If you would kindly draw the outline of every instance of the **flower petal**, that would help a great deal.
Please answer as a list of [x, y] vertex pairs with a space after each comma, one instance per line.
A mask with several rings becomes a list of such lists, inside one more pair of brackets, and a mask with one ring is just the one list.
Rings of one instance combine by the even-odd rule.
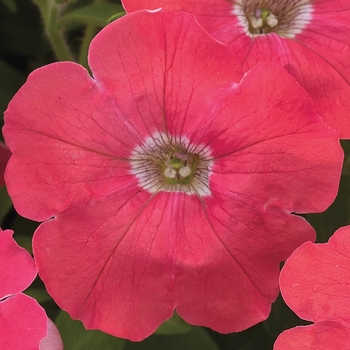
[[8, 230], [4, 231], [0, 229], [0, 300], [7, 296], [19, 293], [28, 287], [36, 277], [37, 271], [35, 263], [28, 251], [18, 245], [12, 237], [14, 231]]
[[280, 279], [281, 292], [285, 301], [298, 316], [306, 320], [314, 321], [316, 324], [305, 327], [298, 327], [287, 330], [280, 334], [275, 343], [274, 350], [295, 349], [346, 349], [350, 347], [350, 311], [349, 302], [350, 288], [349, 284], [350, 274], [350, 225], [336, 231], [327, 244], [314, 244], [308, 241], [294, 251], [287, 260], [281, 272]]
[[81, 319], [87, 329], [99, 329], [119, 337], [124, 337], [135, 341], [143, 339], [154, 331], [162, 322], [171, 317], [174, 307], [174, 302], [171, 289], [173, 269], [170, 253], [171, 247], [172, 233], [160, 226], [167, 203], [167, 192], [151, 200], [149, 192], [141, 191], [131, 194], [126, 191], [99, 201], [78, 204], [58, 215], [56, 219], [46, 222], [39, 227], [34, 236], [33, 247], [40, 274], [48, 290], [60, 307], [70, 313], [73, 318]]
[[51, 320], [52, 319], [47, 318], [47, 334], [42, 340], [41, 338], [39, 350], [63, 350], [63, 343], [59, 332], [57, 327], [56, 326]]
[[314, 231], [304, 219], [274, 210], [266, 211], [233, 195], [219, 193], [214, 189], [213, 196], [204, 198], [202, 205], [198, 200], [197, 206], [183, 205], [183, 215], [178, 222], [183, 222], [184, 228], [178, 232], [179, 239], [177, 243], [178, 257], [178, 275], [176, 289], [177, 312], [183, 319], [192, 324], [206, 326], [222, 333], [227, 333], [241, 331], [267, 318], [269, 314], [271, 305], [278, 293], [279, 262], [289, 255], [302, 242], [308, 239], [314, 240]]
[[231, 46], [239, 58], [247, 56], [251, 42], [251, 38], [244, 33], [237, 18], [233, 12], [233, 2], [229, 1], [217, 0], [193, 1], [194, 0], [179, 0], [175, 1], [171, 0], [122, 0], [123, 6], [128, 13], [140, 10], [147, 9], [151, 10], [160, 9], [173, 12], [178, 11], [185, 11], [189, 13], [195, 14], [198, 21], [213, 37], [222, 42]]
[[[204, 121], [203, 114], [210, 109], [223, 89], [231, 84], [240, 80], [243, 74], [241, 66], [238, 60], [230, 49], [216, 41], [201, 28], [191, 15], [184, 13], [175, 13], [160, 12], [158, 16], [153, 13], [145, 11], [131, 14], [111, 24], [103, 29], [92, 43], [89, 53], [89, 63], [96, 79], [101, 84], [114, 95], [119, 107], [127, 118], [131, 118], [138, 131], [145, 137], [156, 132], [170, 132], [173, 136], [181, 135], [184, 123], [187, 118], [197, 125]], [[149, 25], [152, 21], [152, 31]]]
[[258, 62], [272, 62], [277, 63], [287, 70], [299, 83], [308, 92], [314, 103], [314, 107], [316, 111], [330, 127], [340, 130], [340, 138], [349, 138], [350, 122], [350, 104], [349, 100], [350, 88], [349, 82], [344, 77], [345, 72], [331, 65], [326, 57], [316, 54], [307, 47], [294, 40], [287, 40], [275, 34], [256, 37], [250, 47], [249, 53], [244, 62], [244, 66], [246, 70], [250, 69], [255, 66]]
[[182, 193], [171, 193], [161, 192], [151, 197], [145, 190], [135, 194], [122, 193], [100, 202], [91, 202], [70, 208], [55, 219], [42, 224], [35, 233], [33, 246], [40, 276], [45, 282], [47, 289], [61, 308], [69, 312], [73, 318], [81, 319], [87, 328], [97, 328], [116, 336], [136, 340], [140, 340], [151, 334], [160, 324], [171, 316], [175, 307], [186, 321], [194, 324], [207, 326], [225, 333], [244, 329], [266, 318], [269, 313], [271, 304], [278, 292], [279, 262], [287, 257], [295, 248], [307, 239], [314, 239], [314, 231], [303, 219], [272, 210], [266, 212], [248, 203], [235, 202], [233, 198], [223, 198], [219, 204], [214, 198], [202, 203], [199, 198]]
[[329, 322], [324, 322], [313, 325], [305, 326], [299, 326], [282, 332], [278, 337], [274, 345], [274, 350], [315, 350], [346, 349], [350, 347], [350, 337], [349, 328], [345, 327]]
[[23, 294], [18, 294], [18, 295], [10, 297], [5, 300], [0, 302], [0, 349], [23, 350], [38, 350], [40, 341], [47, 334], [47, 317], [43, 308], [37, 303], [35, 299]]
[[[71, 62], [60, 62], [36, 70], [29, 77], [27, 82], [19, 91], [10, 103], [5, 115], [4, 135], [13, 153], [8, 165], [7, 176], [8, 190], [19, 213], [36, 220], [45, 220], [77, 201], [115, 191], [118, 183], [129, 183], [127, 158], [135, 146], [138, 136], [135, 130], [128, 127], [113, 99], [109, 96], [107, 91], [101, 91], [98, 86], [83, 67]], [[54, 178], [47, 175], [54, 172]]]
[[349, 85], [350, 81], [350, 68], [348, 60], [350, 53], [350, 39], [348, 34], [350, 29], [350, 24], [349, 20], [350, 14], [349, 2], [342, 0], [337, 0], [331, 1], [327, 1], [316, 1], [313, 5], [312, 20], [307, 27], [303, 31], [299, 33], [296, 39], [306, 47], [315, 53], [342, 75]]
[[[157, 16], [147, 12], [139, 12], [135, 21], [132, 16], [118, 21], [105, 28], [91, 45], [90, 54], [90, 63], [97, 82], [90, 78], [85, 69], [73, 63], [61, 62], [38, 69], [30, 75], [27, 82], [11, 101], [5, 115], [4, 135], [13, 154], [8, 166], [8, 190], [19, 214], [35, 220], [46, 220], [76, 202], [115, 191], [117, 182], [132, 182], [128, 176], [126, 159], [130, 156], [132, 149], [157, 128], [164, 132], [169, 128], [175, 129], [179, 134], [182, 130], [181, 119], [173, 116], [188, 115], [198, 124], [203, 120], [203, 111], [211, 106], [224, 87], [241, 78], [242, 72], [240, 64], [230, 49], [214, 40], [196, 22], [191, 14], [178, 14], [179, 20], [169, 19], [170, 13], [161, 13]], [[185, 40], [189, 34], [199, 36], [194, 46], [192, 40]], [[152, 36], [147, 29], [151, 20], [154, 27]], [[48, 177], [47, 173], [55, 173], [55, 177]], [[168, 123], [176, 123], [166, 125], [164, 114]], [[160, 33], [164, 33], [160, 41]]]
[[[316, 110], [332, 128], [340, 129], [340, 138], [350, 138], [350, 101], [348, 97], [350, 92], [350, 67], [348, 61], [350, 50], [349, 24], [350, 10], [348, 2], [343, 0], [312, 1], [312, 10], [309, 23], [292, 39], [279, 36], [275, 33], [251, 36], [240, 22], [247, 20], [236, 15], [235, 10], [236, 1], [216, 0], [203, 1], [183, 0], [176, 1], [164, 0], [123, 0], [123, 5], [128, 12], [135, 11], [146, 8], [151, 9], [160, 8], [171, 11], [185, 11], [195, 14], [198, 21], [213, 37], [230, 46], [242, 63], [245, 63], [246, 70], [250, 69], [258, 62], [275, 62], [281, 64], [308, 92], [314, 101]], [[246, 5], [253, 6], [254, 1], [244, 1]], [[286, 6], [290, 5], [286, 0]], [[255, 4], [261, 3], [256, 0]]]
[[349, 281], [350, 277], [350, 226], [338, 229], [326, 244], [315, 244], [307, 242], [297, 249], [288, 259], [281, 273], [280, 280], [281, 291], [284, 299], [293, 311], [300, 317], [306, 320], [317, 322], [328, 321], [337, 322], [350, 327], [350, 305], [349, 301], [350, 289]]
[[247, 72], [240, 84], [235, 86], [223, 101], [219, 100], [217, 110], [211, 115], [207, 115], [204, 123], [197, 129], [183, 128], [189, 131], [188, 139], [199, 139], [213, 150], [214, 165], [212, 171], [211, 182], [237, 194], [263, 201], [267, 204], [277, 203], [291, 212], [305, 213], [325, 210], [333, 201], [337, 193], [342, 164], [343, 154], [338, 139], [338, 133], [326, 126], [315, 113], [311, 100], [307, 94], [285, 70], [273, 64], [262, 63]]

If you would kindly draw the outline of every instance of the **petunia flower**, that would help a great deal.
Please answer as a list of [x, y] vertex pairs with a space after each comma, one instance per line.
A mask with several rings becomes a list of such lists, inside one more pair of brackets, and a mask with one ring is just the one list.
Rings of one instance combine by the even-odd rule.
[[307, 90], [314, 102], [315, 109], [330, 126], [339, 130], [341, 138], [350, 139], [350, 67], [349, 63], [350, 49], [350, 5], [348, 1], [339, 0], [202, 0], [123, 0], [124, 7], [129, 12], [141, 9], [155, 9], [161, 7], [166, 10], [178, 11], [183, 10], [196, 14], [197, 21], [217, 39], [232, 47], [243, 65], [246, 72], [259, 62], [273, 62], [281, 65]]
[[34, 253], [41, 277], [54, 300], [75, 319], [81, 319], [88, 330], [97, 328], [119, 337], [140, 340], [149, 335], [176, 310], [183, 319], [191, 324], [206, 326], [223, 333], [243, 330], [267, 318], [278, 291], [279, 264], [300, 244], [315, 237], [314, 231], [304, 218], [291, 214], [324, 211], [336, 197], [343, 156], [336, 131], [327, 127], [315, 113], [309, 96], [282, 67], [262, 63], [243, 76], [241, 66], [231, 49], [215, 40], [189, 14], [141, 11], [128, 15], [104, 28], [90, 44], [89, 62], [94, 78], [81, 66], [70, 62], [54, 63], [34, 71], [10, 103], [5, 115], [4, 136], [12, 152], [6, 173], [8, 190], [19, 214], [43, 222], [34, 235]]
[[6, 145], [1, 142], [0, 143], [0, 186], [2, 186], [5, 184], [4, 181], [4, 174], [7, 162], [10, 157], [10, 152], [6, 146]]
[[300, 326], [287, 330], [280, 334], [275, 343], [274, 350], [314, 350], [350, 349], [350, 305], [349, 301], [350, 293], [350, 225], [336, 231], [327, 244], [315, 244], [311, 242], [306, 242], [301, 246], [288, 258], [281, 272], [280, 281], [281, 293], [288, 306], [302, 319], [314, 322], [312, 325]]
[[[63, 349], [62, 341], [58, 333], [57, 329], [47, 317], [43, 308], [38, 304], [36, 300], [22, 293], [21, 292], [29, 286], [37, 275], [37, 269], [34, 261], [28, 252], [19, 246], [12, 237], [14, 231], [8, 230], [2, 231], [0, 228], [0, 349], [23, 350], [23, 349], [30, 350], [34, 349], [47, 350], [59, 350]], [[48, 323], [50, 330], [48, 333]]]

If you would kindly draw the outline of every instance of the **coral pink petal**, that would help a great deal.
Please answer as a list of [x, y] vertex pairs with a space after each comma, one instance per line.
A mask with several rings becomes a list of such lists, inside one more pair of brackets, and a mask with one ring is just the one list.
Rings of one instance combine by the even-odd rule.
[[242, 28], [238, 22], [237, 16], [233, 14], [234, 3], [230, 1], [218, 0], [202, 0], [198, 1], [188, 0], [179, 0], [175, 1], [171, 0], [122, 0], [123, 6], [127, 12], [131, 12], [146, 9], [152, 10], [161, 8], [168, 11], [184, 11], [195, 14], [199, 22], [213, 37], [222, 42], [231, 46], [238, 57], [246, 57], [251, 43], [251, 38], [244, 33]]
[[331, 0], [326, 1], [318, 1], [313, 5], [312, 19], [309, 24], [302, 32], [297, 35], [296, 40], [312, 51], [317, 55], [321, 57], [336, 70], [341, 73], [345, 80], [350, 84], [350, 67], [348, 59], [350, 52], [350, 39], [348, 34], [350, 30], [350, 9], [348, 1], [340, 0]]
[[[313, 8], [313, 16], [319, 18], [332, 18], [336, 17], [340, 22], [349, 24], [349, 14], [350, 10], [348, 0], [331, 0], [323, 1], [317, 0], [319, 1], [314, 1], [318, 4]], [[337, 10], [341, 8], [341, 11]]]
[[127, 12], [131, 12], [144, 9], [154, 10], [155, 9], [162, 8], [163, 10], [176, 11], [185, 11], [199, 15], [199, 14], [216, 17], [216, 15], [220, 15], [229, 13], [232, 7], [232, 3], [220, 0], [192, 1], [194, 0], [180, 0], [176, 1], [170, 0], [122, 0], [123, 6]]
[[4, 174], [6, 166], [11, 154], [6, 145], [1, 142], [0, 143], [0, 186], [2, 186], [5, 184], [4, 179]]
[[350, 277], [350, 227], [340, 228], [334, 234], [327, 244], [315, 244], [307, 242], [297, 249], [287, 261], [281, 273], [280, 280], [280, 285], [283, 298], [292, 310], [300, 317], [304, 319], [316, 322], [327, 321], [337, 322], [348, 326], [350, 332], [350, 287], [349, 283]]
[[202, 139], [213, 149], [213, 158], [218, 158], [214, 163], [211, 181], [221, 185], [235, 193], [265, 200], [267, 192], [270, 204], [279, 204], [291, 212], [305, 213], [325, 210], [333, 201], [337, 193], [343, 155], [338, 139], [338, 133], [323, 124], [314, 111], [310, 98], [294, 79], [281, 68], [272, 64], [258, 64], [246, 74], [241, 83], [232, 88], [232, 94], [228, 93], [225, 101], [219, 101], [217, 109], [212, 115], [208, 114], [201, 127], [195, 130], [189, 126], [184, 128], [191, 140]]
[[39, 350], [63, 350], [63, 343], [59, 332], [56, 326], [51, 320], [51, 319], [47, 318], [47, 335], [40, 341], [40, 345]]
[[287, 260], [281, 272], [280, 279], [280, 285], [282, 296], [289, 307], [300, 317], [306, 320], [315, 322], [315, 324], [304, 327], [297, 327], [284, 331], [277, 339], [274, 346], [274, 350], [289, 350], [296, 349], [315, 350], [346, 349], [350, 348], [350, 288], [349, 284], [350, 276], [350, 225], [336, 231], [327, 244], [315, 244], [307, 242], [297, 248]]
[[[223, 89], [233, 82], [238, 82], [243, 75], [241, 65], [231, 50], [215, 40], [199, 27], [193, 15], [182, 13], [175, 13], [162, 12], [157, 16], [152, 13], [145, 11], [131, 14], [115, 22], [103, 29], [92, 43], [89, 53], [89, 63], [96, 79], [115, 96], [119, 106], [126, 116], [132, 118], [136, 128], [145, 135], [171, 130], [176, 135], [181, 134], [184, 128], [184, 116], [188, 116], [193, 124], [198, 125], [202, 123], [204, 113], [210, 109]], [[152, 30], [149, 30], [149, 22], [152, 22]]]
[[30, 75], [27, 82], [19, 91], [10, 103], [5, 115], [5, 125], [3, 132], [9, 146], [13, 153], [8, 165], [7, 174], [7, 186], [16, 208], [21, 214], [36, 220], [45, 220], [77, 201], [96, 196], [105, 195], [116, 190], [117, 184], [130, 182], [127, 169], [128, 165], [125, 159], [130, 153], [139, 137], [137, 131], [128, 125], [113, 99], [92, 80], [85, 69], [75, 63], [61, 62], [38, 69]]
[[0, 299], [10, 295], [20, 293], [30, 285], [36, 276], [37, 272], [36, 266], [33, 259], [28, 251], [18, 245], [12, 237], [14, 231], [8, 230], [2, 231], [0, 228]]
[[40, 341], [47, 334], [47, 317], [44, 310], [36, 301], [36, 300], [23, 294], [19, 294], [0, 302], [0, 349], [23, 350], [38, 350]]
[[[230, 49], [216, 41], [202, 30], [189, 14], [176, 14], [184, 20], [170, 20], [171, 13], [161, 13], [157, 16], [147, 12], [142, 12], [116, 22], [105, 28], [91, 44], [90, 61], [97, 82], [90, 78], [83, 68], [73, 63], [61, 62], [44, 67], [32, 73], [27, 82], [15, 96], [5, 114], [4, 136], [13, 154], [8, 165], [8, 190], [18, 212], [22, 215], [38, 221], [45, 220], [73, 204], [91, 197], [105, 196], [117, 190], [117, 184], [131, 182], [126, 160], [134, 147], [156, 130], [165, 132], [170, 127], [182, 133], [182, 118], [170, 118], [174, 115], [192, 115], [193, 123], [200, 124], [205, 110], [209, 109], [223, 88], [242, 78], [242, 70], [240, 64]], [[193, 40], [185, 40], [188, 35], [195, 35], [199, 40], [192, 46]], [[150, 32], [147, 28], [150, 20], [156, 28]], [[166, 126], [166, 120], [173, 120], [173, 124]], [[55, 177], [47, 177], [48, 173], [54, 173]], [[164, 32], [163, 37], [159, 40], [159, 34]], [[131, 20], [136, 15], [138, 20]]]
[[181, 215], [176, 222], [177, 231], [169, 234], [179, 236], [174, 248], [178, 253], [176, 268], [178, 272], [175, 286], [177, 311], [182, 318], [192, 324], [209, 327], [221, 333], [237, 332], [247, 328], [267, 318], [272, 304], [278, 293], [279, 262], [284, 259], [302, 242], [308, 239], [314, 240], [314, 231], [303, 218], [281, 213], [278, 209], [266, 212], [258, 207], [256, 202], [252, 204], [247, 202], [239, 196], [219, 193], [214, 186], [212, 196], [204, 198], [203, 203], [192, 198], [192, 207], [183, 199], [182, 210], [176, 209]]
[[[135, 194], [121, 193], [106, 200], [72, 207], [54, 219], [41, 225], [34, 235], [34, 251], [40, 274], [48, 290], [60, 307], [69, 312], [73, 318], [81, 319], [87, 328], [98, 328], [108, 333], [133, 340], [140, 340], [151, 334], [162, 322], [170, 317], [176, 307], [180, 315], [189, 322], [210, 327], [221, 332], [237, 331], [250, 326], [266, 318], [278, 291], [279, 262], [305, 240], [314, 238], [314, 231], [303, 219], [272, 211], [266, 213], [244, 202], [235, 204], [234, 198], [226, 198], [202, 204], [198, 197], [180, 193], [170, 193], [162, 192], [152, 197], [144, 191]], [[206, 209], [213, 206], [217, 215]], [[234, 288], [238, 283], [242, 287]], [[241, 314], [245, 314], [243, 323]]]
[[329, 322], [325, 322], [323, 323], [306, 326], [299, 326], [282, 332], [278, 337], [274, 345], [274, 350], [331, 350], [350, 349], [350, 335], [349, 328], [345, 327]]
[[177, 233], [169, 231], [169, 226], [165, 229], [162, 224], [162, 220], [171, 220], [172, 216], [168, 215], [168, 193], [163, 193], [152, 198], [148, 192], [139, 190], [137, 193], [121, 192], [102, 201], [91, 201], [73, 206], [53, 220], [44, 223], [39, 227], [34, 236], [33, 248], [40, 275], [44, 281], [48, 290], [60, 307], [69, 312], [71, 316], [82, 320], [86, 328], [91, 329], [97, 328], [119, 337], [124, 337], [135, 341], [140, 340], [153, 333], [160, 324], [171, 316], [175, 307], [173, 294], [174, 266], [178, 261], [173, 261], [172, 252], [173, 247], [172, 243]]
[[248, 70], [253, 67], [259, 62], [267, 61], [277, 63], [287, 70], [307, 91], [313, 100], [316, 112], [323, 118], [328, 125], [340, 131], [340, 137], [346, 138], [350, 137], [350, 101], [348, 97], [350, 94], [350, 86], [337, 68], [333, 68], [327, 61], [296, 41], [283, 39], [274, 34], [259, 37], [255, 39], [250, 49], [249, 54], [244, 63], [245, 70]]
[[[124, 8], [127, 12], [132, 12], [144, 9], [153, 10], [157, 9], [162, 8], [162, 10], [168, 10], [169, 7], [171, 11], [180, 11], [191, 6], [195, 6], [191, 0], [180, 0], [175, 2], [171, 0], [122, 0], [122, 4]], [[207, 2], [210, 3], [210, 0]]]
[[350, 138], [350, 101], [348, 97], [350, 93], [350, 66], [348, 60], [350, 53], [349, 21], [350, 11], [348, 2], [343, 0], [321, 1], [313, 1], [311, 19], [304, 29], [292, 39], [281, 37], [275, 34], [263, 35], [252, 37], [246, 34], [240, 20], [234, 12], [234, 1], [216, 0], [204, 1], [182, 0], [178, 1], [162, 0], [124, 0], [123, 4], [128, 12], [146, 8], [150, 9], [161, 8], [172, 11], [185, 11], [195, 14], [199, 22], [213, 37], [230, 46], [242, 63], [245, 62], [247, 70], [251, 68], [258, 62], [277, 62], [289, 71], [308, 92], [314, 101], [316, 110], [332, 128], [340, 130], [340, 138]]

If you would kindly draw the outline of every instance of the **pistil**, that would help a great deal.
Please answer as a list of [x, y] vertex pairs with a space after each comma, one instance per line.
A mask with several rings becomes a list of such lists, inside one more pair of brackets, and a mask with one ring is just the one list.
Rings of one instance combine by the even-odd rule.
[[263, 9], [257, 8], [254, 12], [249, 18], [250, 22], [250, 25], [255, 29], [259, 29], [261, 33], [262, 32], [266, 32], [270, 29], [265, 27], [269, 27], [272, 28], [278, 25], [278, 20], [276, 16], [267, 9]]

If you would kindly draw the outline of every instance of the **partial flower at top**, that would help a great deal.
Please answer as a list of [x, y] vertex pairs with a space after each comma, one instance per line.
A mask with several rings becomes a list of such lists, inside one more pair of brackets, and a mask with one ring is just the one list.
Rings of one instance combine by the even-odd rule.
[[3, 144], [0, 140], [0, 186], [2, 186], [5, 184], [4, 179], [4, 174], [6, 166], [7, 163], [10, 157], [10, 152], [6, 146], [7, 145]]
[[7, 171], [8, 190], [19, 214], [43, 222], [34, 235], [34, 253], [41, 277], [56, 302], [74, 318], [82, 320], [88, 329], [97, 328], [119, 337], [140, 340], [149, 335], [176, 310], [183, 319], [192, 324], [206, 326], [223, 333], [245, 329], [267, 318], [278, 291], [279, 263], [304, 241], [314, 239], [314, 231], [304, 219], [291, 213], [319, 212], [327, 208], [336, 196], [343, 156], [336, 132], [328, 128], [315, 113], [309, 96], [283, 68], [267, 63], [261, 64], [243, 75], [241, 66], [231, 49], [215, 40], [199, 26], [192, 14], [142, 11], [128, 15], [104, 28], [91, 43], [89, 61], [94, 78], [82, 67], [74, 63], [60, 62], [36, 70], [12, 100], [5, 115], [4, 136], [12, 152]]
[[196, 18], [203, 27], [217, 39], [229, 45], [235, 52], [242, 63], [246, 72], [259, 62], [273, 62], [279, 64], [295, 77], [300, 84], [308, 91], [314, 102], [315, 109], [331, 127], [340, 130], [340, 138], [350, 138], [350, 66], [349, 62], [350, 52], [350, 1], [338, 0], [203, 0], [123, 0], [124, 7], [129, 12], [141, 9], [150, 9], [161, 8], [174, 11], [182, 10], [196, 14]]
[[[54, 344], [51, 332], [48, 333], [48, 319], [45, 312], [35, 299], [21, 293], [25, 289], [32, 283], [37, 273], [37, 269], [33, 259], [26, 250], [18, 246], [12, 236], [14, 231], [7, 230], [3, 231], [0, 228], [0, 349], [23, 350], [38, 350], [40, 345], [40, 350], [50, 349], [51, 350], [59, 350], [63, 349], [62, 342], [58, 334], [56, 335]], [[46, 341], [46, 346], [41, 345], [41, 341]]]
[[311, 242], [306, 242], [289, 257], [282, 270], [280, 280], [281, 292], [286, 304], [301, 318], [315, 323], [312, 325], [295, 327], [280, 334], [275, 343], [274, 350], [297, 350], [301, 349], [310, 350], [329, 350], [350, 349], [350, 305], [349, 301], [350, 295], [350, 225], [336, 231], [327, 244], [315, 244]]

